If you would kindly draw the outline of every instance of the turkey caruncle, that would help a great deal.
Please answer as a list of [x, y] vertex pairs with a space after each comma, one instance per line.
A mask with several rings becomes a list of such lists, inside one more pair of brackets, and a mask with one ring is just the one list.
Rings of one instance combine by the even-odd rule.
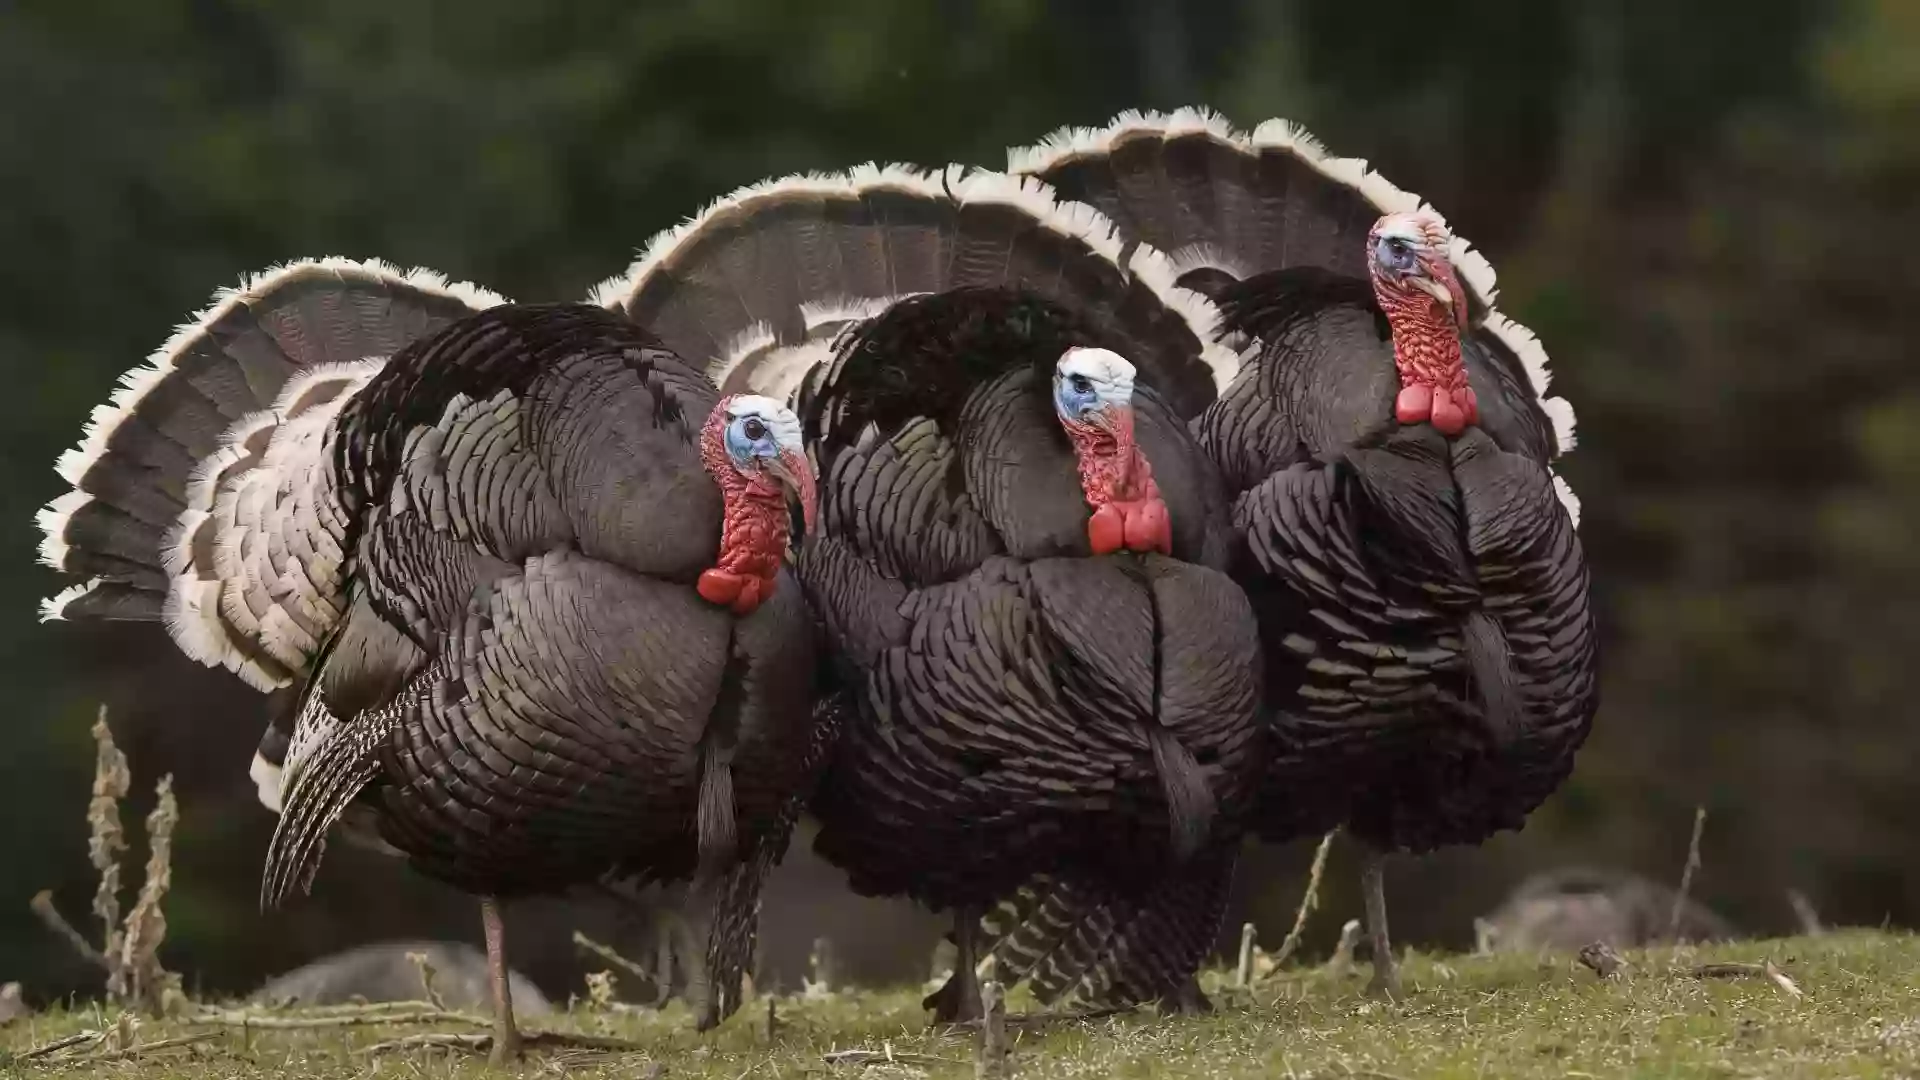
[[[1166, 250], [1182, 284], [1208, 293], [1225, 313], [1220, 340], [1243, 357], [1241, 372], [1193, 428], [1231, 493], [1239, 545], [1234, 568], [1259, 617], [1277, 733], [1256, 818], [1260, 835], [1280, 842], [1342, 826], [1367, 848], [1363, 881], [1378, 989], [1399, 993], [1382, 892], [1383, 853], [1477, 842], [1523, 821], [1567, 776], [1597, 709], [1596, 642], [1575, 497], [1550, 463], [1573, 447], [1573, 411], [1565, 400], [1548, 396], [1547, 355], [1531, 333], [1494, 310], [1493, 269], [1419, 200], [1354, 160], [1331, 158], [1309, 134], [1281, 119], [1242, 134], [1213, 112], [1188, 108], [1170, 115], [1126, 113], [1104, 129], [1067, 129], [1009, 155], [1011, 172], [1036, 177], [1111, 216], [1127, 239]], [[1072, 897], [1041, 893], [989, 918], [999, 955], [1031, 956], [1090, 918]]]
[[720, 394], [644, 329], [592, 304], [518, 305], [429, 273], [332, 258], [274, 269], [223, 295], [125, 379], [57, 470], [75, 488], [41, 513], [46, 563], [90, 579], [45, 603], [47, 618], [159, 620], [188, 657], [232, 670], [256, 688], [298, 687], [293, 733], [269, 732], [256, 771], [266, 801], [281, 813], [263, 877], [267, 905], [310, 885], [329, 828], [351, 803], [424, 872], [481, 896], [495, 982], [497, 1059], [520, 1045], [506, 995], [499, 900], [617, 876], [664, 880], [696, 877], [713, 901], [698, 1007], [703, 1028], [738, 1007], [742, 966], [751, 959], [760, 880], [782, 849], [828, 740], [812, 718], [815, 625], [783, 566], [791, 519], [812, 520], [816, 489], [791, 410], [764, 397]]
[[954, 980], [927, 1003], [942, 1020], [978, 1013], [972, 931], [981, 912], [1042, 873], [1101, 912], [1105, 922], [1057, 960], [1077, 973], [1102, 956], [1127, 956], [1128, 981], [1099, 988], [1104, 997], [1135, 1001], [1197, 994], [1191, 980], [1223, 913], [1239, 832], [1260, 768], [1256, 623], [1243, 594], [1225, 575], [1231, 528], [1219, 482], [1185, 427], [1234, 373], [1235, 356], [1210, 344], [1218, 315], [1203, 297], [1174, 287], [1166, 260], [1146, 246], [1124, 247], [1089, 208], [1056, 202], [1041, 185], [990, 172], [867, 166], [843, 175], [790, 177], [742, 190], [651, 246], [626, 278], [603, 285], [599, 299], [653, 328], [681, 355], [706, 358], [722, 387], [794, 400], [822, 482], [820, 527], [795, 565], [834, 645], [845, 687], [827, 703], [851, 714], [812, 808], [821, 823], [815, 849], [865, 894], [905, 895], [954, 914], [959, 958]]

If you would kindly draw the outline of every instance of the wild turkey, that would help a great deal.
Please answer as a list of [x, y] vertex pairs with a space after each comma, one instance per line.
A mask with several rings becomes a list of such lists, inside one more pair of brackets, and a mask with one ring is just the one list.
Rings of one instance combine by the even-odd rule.
[[1103, 913], [1105, 922], [1064, 950], [999, 974], [1009, 982], [1033, 970], [1037, 988], [1071, 986], [1102, 957], [1129, 956], [1128, 979], [1096, 991], [1132, 1001], [1175, 995], [1188, 985], [1222, 912], [1240, 827], [1260, 766], [1256, 627], [1244, 596], [1225, 574], [1231, 529], [1216, 477], [1185, 427], [1233, 373], [1234, 356], [1209, 344], [1217, 315], [1203, 297], [1174, 288], [1163, 257], [1142, 245], [1126, 251], [1100, 216], [997, 173], [867, 166], [845, 175], [787, 178], [740, 191], [652, 245], [626, 278], [606, 283], [598, 299], [653, 327], [681, 355], [706, 358], [722, 387], [794, 400], [822, 484], [821, 527], [797, 563], [800, 578], [836, 649], [847, 725], [812, 808], [822, 824], [815, 848], [864, 894], [904, 895], [956, 915], [957, 977], [926, 1003], [943, 1020], [978, 1012], [973, 929], [981, 911], [1044, 875]]
[[[1260, 619], [1277, 734], [1256, 823], [1263, 837], [1281, 842], [1342, 825], [1368, 847], [1364, 881], [1377, 985], [1398, 994], [1381, 884], [1384, 852], [1479, 842], [1500, 829], [1515, 829], [1566, 778], [1597, 707], [1595, 634], [1574, 496], [1549, 463], [1574, 446], [1572, 407], [1547, 395], [1546, 355], [1532, 334], [1494, 310], [1493, 270], [1431, 210], [1356, 160], [1330, 158], [1306, 131], [1275, 119], [1244, 135], [1210, 112], [1186, 109], [1171, 115], [1126, 114], [1102, 130], [1066, 130], [1010, 155], [1011, 167], [1107, 214], [1127, 239], [1167, 250], [1181, 283], [1208, 293], [1223, 310], [1222, 338], [1245, 361], [1236, 379], [1195, 423], [1196, 434], [1224, 477], [1241, 543], [1234, 568]], [[1056, 902], [1051, 922], [1070, 925], [1075, 916]]]
[[665, 881], [694, 875], [721, 904], [710, 926], [699, 1023], [709, 1027], [738, 1006], [741, 969], [751, 954], [760, 879], [781, 851], [827, 741], [812, 719], [815, 629], [799, 588], [785, 579], [792, 502], [812, 521], [815, 489], [792, 411], [764, 397], [725, 395], [638, 326], [590, 304], [518, 305], [426, 273], [332, 259], [269, 271], [224, 296], [132, 374], [58, 469], [75, 488], [42, 513], [47, 562], [90, 579], [46, 603], [47, 617], [160, 620], [188, 656], [233, 670], [257, 688], [298, 687], [297, 723], [257, 773], [281, 813], [263, 877], [267, 905], [309, 887], [330, 826], [352, 804], [422, 871], [481, 896], [496, 1008], [495, 1058], [519, 1046], [505, 982], [499, 900], [620, 875]]

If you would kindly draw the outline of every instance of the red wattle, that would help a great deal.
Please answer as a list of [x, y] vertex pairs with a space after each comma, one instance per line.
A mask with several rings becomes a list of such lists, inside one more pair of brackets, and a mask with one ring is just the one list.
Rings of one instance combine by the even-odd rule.
[[771, 582], [759, 577], [746, 577], [739, 594], [730, 605], [732, 611], [737, 615], [744, 616], [749, 614], [758, 607], [767, 594], [771, 592]]
[[705, 570], [699, 577], [696, 588], [699, 595], [709, 603], [728, 608], [738, 615], [749, 615], [774, 592], [777, 579], [730, 571], [719, 568]]
[[1431, 423], [1435, 429], [1444, 435], [1455, 436], [1461, 433], [1466, 425], [1466, 415], [1462, 402], [1456, 400], [1448, 390], [1443, 388], [1434, 390], [1431, 411]]
[[1088, 536], [1091, 549], [1095, 555], [1107, 555], [1121, 550], [1126, 546], [1127, 534], [1126, 520], [1121, 510], [1116, 505], [1109, 503], [1098, 508], [1088, 519]]
[[1171, 555], [1171, 530], [1170, 517], [1164, 501], [1156, 497], [1123, 505], [1122, 511], [1125, 519], [1125, 544], [1128, 549], [1137, 552], [1159, 551]]
[[1414, 424], [1426, 421], [1431, 417], [1435, 403], [1435, 393], [1431, 386], [1418, 383], [1404, 386], [1397, 397], [1395, 409], [1396, 419], [1403, 424]]
[[714, 567], [703, 572], [697, 581], [697, 591], [702, 598], [715, 605], [728, 606], [741, 596], [748, 579], [744, 576]]
[[1463, 403], [1465, 415], [1465, 421], [1467, 425], [1478, 425], [1480, 418], [1477, 402], [1477, 396], [1471, 387], [1465, 387], [1460, 392], [1459, 400]]

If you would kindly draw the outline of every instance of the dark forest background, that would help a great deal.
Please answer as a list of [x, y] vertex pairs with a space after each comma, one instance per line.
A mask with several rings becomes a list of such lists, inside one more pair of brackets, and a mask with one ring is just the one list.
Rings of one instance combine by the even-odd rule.
[[[87, 725], [104, 701], [145, 792], [160, 772], [176, 773], [184, 807], [165, 959], [203, 990], [232, 992], [331, 949], [403, 933], [478, 939], [474, 905], [385, 860], [336, 845], [311, 900], [269, 917], [255, 911], [256, 879], [271, 822], [244, 775], [265, 706], [233, 678], [183, 660], [156, 625], [101, 629], [35, 622], [35, 602], [64, 584], [34, 562], [34, 510], [59, 490], [51, 465], [113, 385], [219, 286], [287, 258], [339, 254], [429, 266], [527, 300], [578, 298], [652, 236], [731, 188], [773, 174], [883, 160], [989, 163], [1062, 124], [1100, 124], [1122, 108], [1213, 104], [1243, 126], [1285, 115], [1433, 201], [1500, 269], [1504, 308], [1539, 332], [1580, 418], [1580, 447], [1562, 468], [1580, 495], [1604, 638], [1604, 707], [1572, 781], [1516, 835], [1392, 870], [1396, 938], [1452, 947], [1471, 942], [1471, 921], [1528, 873], [1575, 861], [1676, 876], [1696, 803], [1710, 811], [1696, 895], [1756, 933], [1792, 927], [1786, 889], [1803, 890], [1829, 922], [1920, 924], [1915, 765], [1920, 763], [1920, 362], [1920, 5], [1901, 0], [1676, 3], [1669, 0], [1371, 0], [927, 0], [625, 2], [152, 0], [0, 2], [0, 694], [0, 979], [24, 979], [35, 997], [97, 989], [97, 979], [31, 917], [26, 900], [46, 886], [77, 916], [92, 892], [83, 818], [93, 757]], [[858, 975], [923, 977], [934, 924], [904, 907], [855, 900], [798, 844], [767, 905], [769, 963], [790, 986], [813, 937], [826, 934]], [[575, 923], [618, 937], [606, 911], [548, 903], [516, 913], [515, 959], [559, 994], [579, 985], [566, 936]], [[1242, 902], [1273, 945], [1291, 917], [1305, 851], [1258, 853], [1241, 879]], [[1357, 911], [1350, 861], [1338, 854], [1311, 948]]]

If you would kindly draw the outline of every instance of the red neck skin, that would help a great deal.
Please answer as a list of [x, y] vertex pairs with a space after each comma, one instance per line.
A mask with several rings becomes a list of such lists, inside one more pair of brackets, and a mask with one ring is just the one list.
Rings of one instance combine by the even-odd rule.
[[726, 420], [723, 409], [715, 408], [702, 434], [701, 449], [702, 462], [721, 490], [724, 506], [722, 531], [716, 566], [701, 574], [697, 587], [702, 598], [744, 617], [774, 592], [788, 540], [790, 524], [784, 491], [778, 481], [764, 475], [748, 478], [735, 468], [724, 447], [723, 431]]
[[1114, 409], [1109, 412], [1111, 430], [1083, 421], [1062, 421], [1075, 450], [1085, 498], [1092, 511], [1088, 522], [1089, 543], [1096, 556], [1122, 551], [1172, 553], [1170, 519], [1153, 477], [1150, 464], [1134, 440], [1134, 417], [1131, 409]]
[[1447, 307], [1420, 290], [1383, 280], [1376, 272], [1373, 279], [1377, 300], [1386, 315], [1392, 331], [1396, 365], [1403, 387], [1396, 400], [1396, 418], [1402, 425], [1429, 422], [1445, 436], [1456, 436], [1479, 420], [1476, 395], [1470, 386], [1462, 354], [1458, 325]]

